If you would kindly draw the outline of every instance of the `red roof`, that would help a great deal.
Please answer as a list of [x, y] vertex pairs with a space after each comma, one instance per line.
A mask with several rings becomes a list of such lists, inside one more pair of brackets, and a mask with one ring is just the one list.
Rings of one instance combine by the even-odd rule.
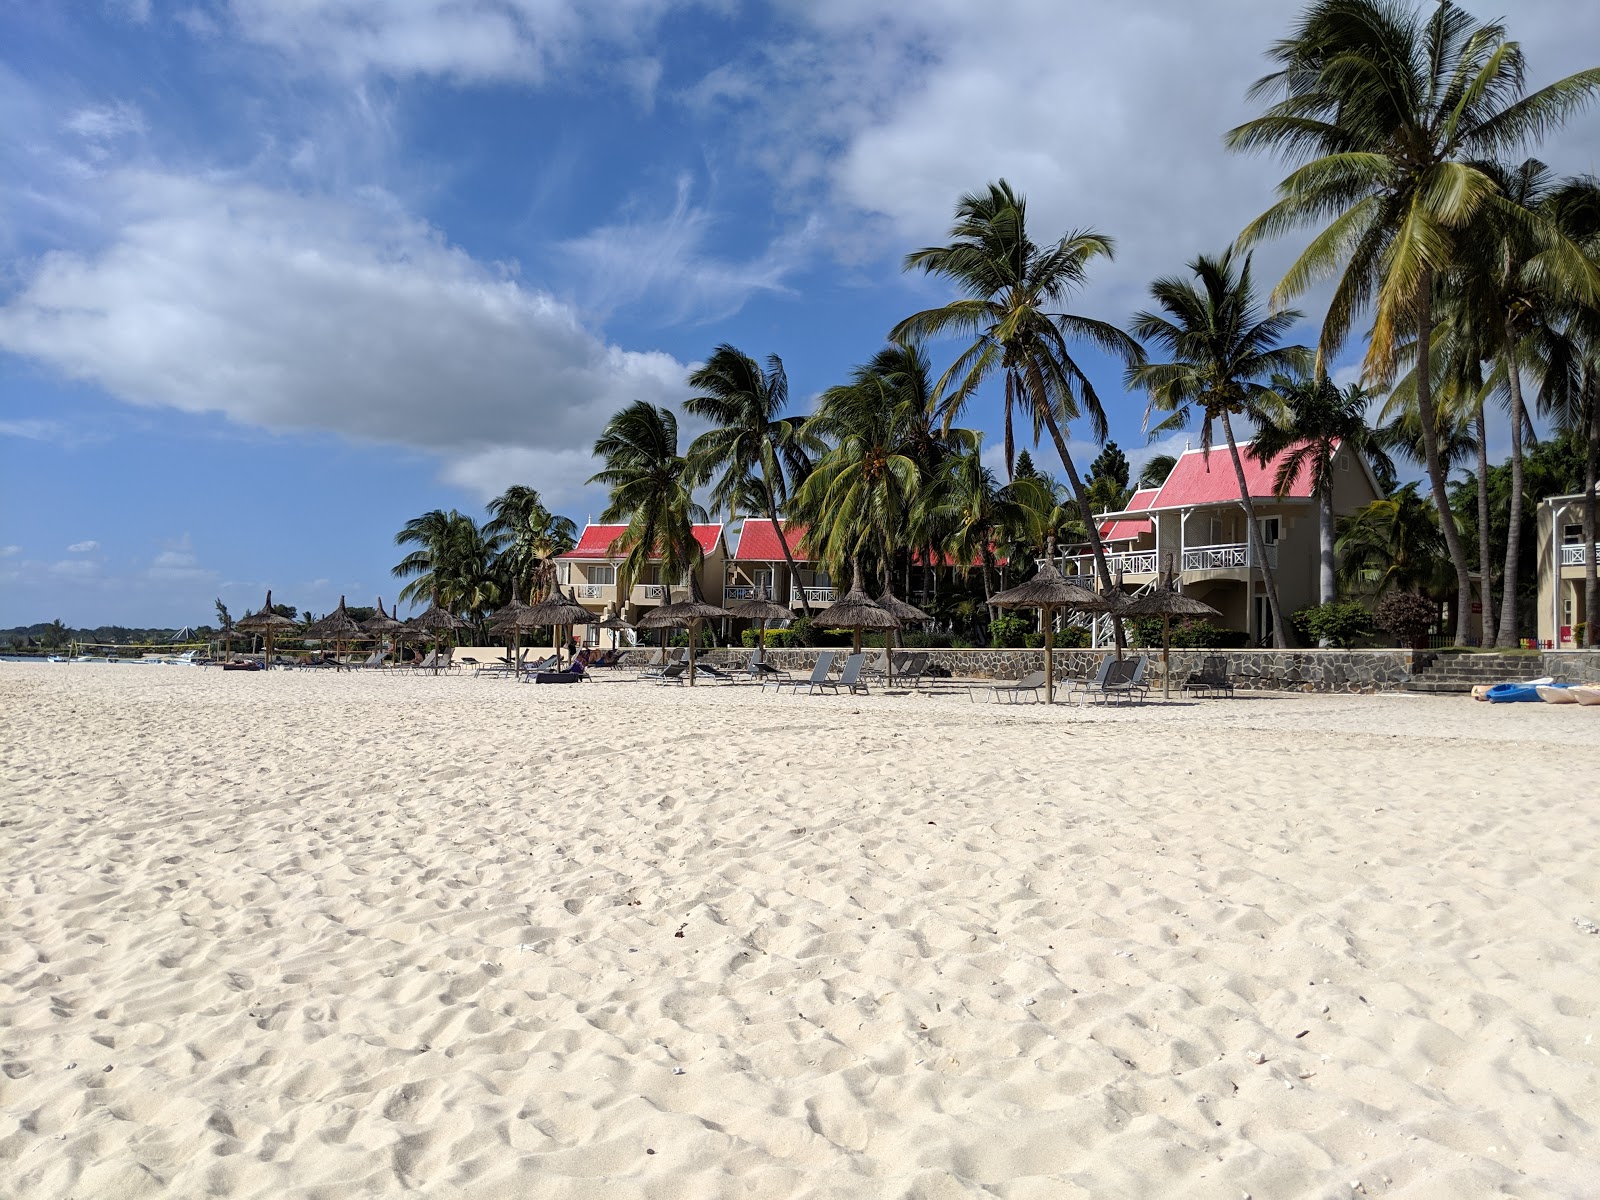
[[[1200, 450], [1185, 451], [1152, 502], [1144, 507], [1152, 509], [1168, 509], [1211, 504], [1236, 503], [1240, 500], [1239, 486], [1230, 454], [1225, 446], [1212, 448], [1209, 458]], [[1287, 449], [1266, 464], [1259, 464], [1245, 452], [1247, 443], [1240, 446], [1243, 470], [1252, 499], [1270, 500], [1276, 498], [1275, 481], [1279, 464], [1294, 448]], [[1288, 497], [1306, 499], [1311, 497], [1310, 467], [1308, 463], [1300, 470], [1287, 493]]]
[[[1152, 530], [1152, 521], [1148, 519], [1120, 519], [1106, 521], [1101, 524], [1100, 533], [1103, 541], [1134, 540]], [[1127, 506], [1127, 511], [1144, 511], [1150, 507], [1159, 490], [1152, 488], [1135, 491]]]
[[[777, 527], [770, 519], [745, 519], [734, 559], [738, 561], [776, 562], [783, 560], [784, 554]], [[791, 557], [797, 562], [812, 561], [799, 547], [807, 531], [806, 525], [785, 524], [785, 533]]]
[[[612, 544], [628, 527], [624, 524], [588, 524], [584, 529], [574, 549], [558, 557], [570, 560], [605, 560], [624, 557], [611, 551]], [[692, 533], [705, 555], [709, 556], [714, 552], [721, 537], [722, 526], [718, 524], [692, 526]]]

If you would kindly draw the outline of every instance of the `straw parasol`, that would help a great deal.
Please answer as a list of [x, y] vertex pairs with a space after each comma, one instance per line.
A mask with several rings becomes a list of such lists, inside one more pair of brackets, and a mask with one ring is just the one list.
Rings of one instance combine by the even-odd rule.
[[530, 608], [528, 615], [535, 625], [557, 627], [556, 650], [558, 667], [560, 662], [561, 645], [560, 628], [577, 624], [588, 624], [593, 615], [575, 600], [575, 595], [570, 597], [562, 593], [558, 583], [552, 582], [550, 596]]
[[235, 629], [252, 634], [261, 634], [265, 641], [264, 669], [270, 669], [274, 636], [281, 630], [295, 628], [295, 622], [273, 611], [271, 590], [268, 589], [263, 606], [258, 612], [244, 616], [235, 623]]
[[426, 636], [452, 632], [466, 625], [441, 605], [437, 593], [435, 593], [429, 608], [419, 615], [410, 619], [407, 623], [408, 631]]
[[[902, 627], [907, 624], [926, 624], [934, 620], [931, 616], [905, 601], [901, 600], [893, 594], [892, 588], [886, 587], [883, 593], [874, 601], [878, 606], [897, 618], [901, 623]], [[888, 658], [887, 676], [891, 683], [893, 679], [893, 658], [891, 654]], [[893, 639], [903, 645], [903, 639], [897, 637]], [[886, 635], [886, 646], [890, 639]]]
[[623, 630], [634, 630], [634, 625], [617, 615], [612, 615], [600, 623], [599, 628], [613, 632], [613, 648], [617, 647], [620, 643], [617, 635]]
[[361, 624], [363, 631], [379, 639], [380, 643], [385, 635], [394, 636], [397, 661], [399, 656], [399, 638], [406, 628], [405, 623], [396, 619], [385, 612], [381, 597], [378, 597], [376, 614]]
[[853, 653], [859, 653], [861, 649], [861, 634], [864, 629], [879, 630], [899, 629], [901, 620], [868, 597], [862, 586], [862, 575], [858, 563], [852, 559], [852, 588], [844, 597], [834, 602], [817, 620], [828, 628], [850, 628], [853, 632]]
[[736, 618], [756, 622], [758, 626], [758, 634], [757, 645], [764, 651], [764, 638], [766, 626], [769, 621], [790, 620], [793, 616], [792, 611], [773, 601], [765, 599], [751, 599], [729, 606], [729, 610]]
[[698, 627], [700, 621], [734, 617], [734, 613], [727, 609], [711, 604], [704, 600], [697, 578], [692, 572], [689, 578], [689, 593], [686, 599], [658, 607], [645, 615], [638, 623], [639, 629], [672, 628], [687, 628], [689, 635], [688, 683], [693, 687], [695, 680], [695, 655]]
[[1156, 586], [1147, 594], [1131, 599], [1121, 611], [1128, 616], [1160, 616], [1162, 621], [1163, 698], [1170, 698], [1170, 624], [1172, 616], [1218, 616], [1223, 615], [1212, 606], [1177, 591], [1174, 573], [1169, 565], [1163, 572]]
[[345, 598], [342, 594], [338, 607], [322, 619], [312, 624], [308, 634], [322, 641], [332, 640], [335, 645], [335, 666], [342, 670], [343, 664], [339, 661], [344, 643], [365, 638], [361, 625], [347, 612]]
[[532, 607], [521, 601], [519, 583], [513, 579], [513, 594], [511, 600], [497, 611], [489, 626], [492, 631], [504, 635], [509, 633], [512, 639], [512, 654], [511, 659], [514, 671], [520, 672], [521, 665], [520, 644], [520, 635], [523, 630], [535, 628], [539, 623], [528, 618], [533, 611]]
[[1045, 636], [1046, 690], [1047, 703], [1053, 703], [1054, 670], [1053, 665], [1054, 631], [1054, 611], [1058, 608], [1104, 610], [1107, 602], [1092, 592], [1069, 582], [1061, 575], [1054, 562], [1055, 544], [1051, 537], [1046, 555], [1032, 580], [989, 597], [988, 604], [1003, 608], [1037, 608], [1041, 610]]

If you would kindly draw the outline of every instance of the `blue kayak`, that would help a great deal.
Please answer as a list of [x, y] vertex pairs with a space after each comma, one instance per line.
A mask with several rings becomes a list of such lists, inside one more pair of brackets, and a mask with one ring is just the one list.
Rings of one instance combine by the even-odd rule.
[[1545, 680], [1535, 683], [1504, 683], [1495, 685], [1489, 688], [1485, 698], [1492, 703], [1520, 703], [1541, 701], [1538, 691], [1538, 687], [1567, 686], [1571, 685], [1553, 685], [1551, 681]]

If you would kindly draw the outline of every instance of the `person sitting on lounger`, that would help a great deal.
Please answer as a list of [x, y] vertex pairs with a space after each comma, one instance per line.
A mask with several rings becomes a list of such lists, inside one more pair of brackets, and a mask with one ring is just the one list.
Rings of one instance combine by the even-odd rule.
[[586, 675], [591, 659], [591, 652], [587, 647], [578, 652], [567, 669], [570, 673], [580, 676]]

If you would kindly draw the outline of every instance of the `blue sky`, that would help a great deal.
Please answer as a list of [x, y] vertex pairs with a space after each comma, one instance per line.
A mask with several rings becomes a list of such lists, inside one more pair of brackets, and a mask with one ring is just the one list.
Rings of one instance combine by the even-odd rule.
[[[1277, 0], [1211, 0], [1203, 5], [854, 0], [745, 4], [708, 0], [107, 0], [0, 0], [0, 591], [0, 626], [59, 617], [71, 624], [202, 623], [219, 595], [238, 615], [272, 585], [279, 600], [318, 611], [395, 595], [393, 531], [434, 506], [474, 511], [510, 482], [530, 483], [578, 522], [601, 508], [588, 449], [609, 413], [633, 399], [676, 403], [688, 371], [720, 341], [784, 358], [799, 407], [872, 353], [896, 320], [946, 298], [937, 284], [899, 272], [905, 251], [941, 240], [957, 195], [1002, 175], [1027, 194], [1036, 237], [1093, 226], [1119, 242], [1078, 309], [1125, 322], [1151, 279], [1224, 244], [1268, 202], [1279, 164], [1223, 153], [1221, 132], [1250, 114], [1242, 96], [1293, 9]], [[1539, 84], [1600, 59], [1600, 10], [1559, 0], [1518, 0], [1511, 21]], [[1086, 354], [1121, 445], [1140, 462], [1142, 399], [1124, 396], [1115, 367]], [[1589, 113], [1539, 152], [1561, 171], [1597, 169], [1600, 115]], [[1258, 270], [1274, 279], [1293, 246], [1264, 250]], [[996, 404], [986, 397], [969, 423], [995, 430]]]

